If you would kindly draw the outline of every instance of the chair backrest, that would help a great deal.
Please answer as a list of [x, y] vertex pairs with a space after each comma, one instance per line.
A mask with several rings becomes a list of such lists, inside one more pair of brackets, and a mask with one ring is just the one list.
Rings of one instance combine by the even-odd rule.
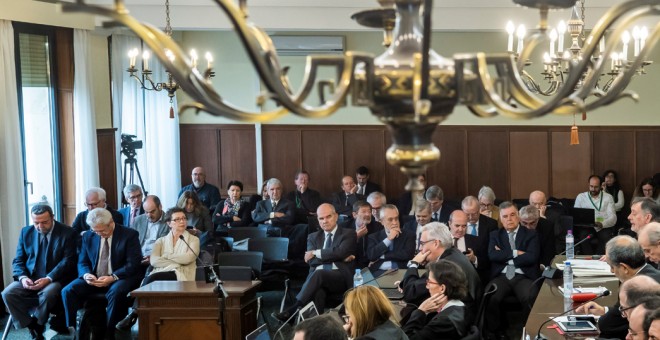
[[[213, 265], [215, 272], [219, 277], [221, 281], [249, 281], [253, 279], [253, 269], [248, 266], [223, 266]], [[206, 281], [206, 274], [205, 267], [200, 266], [196, 268], [196, 281]]]
[[490, 299], [497, 290], [498, 288], [496, 284], [491, 282], [486, 287], [479, 306], [476, 317], [475, 322], [475, 326], [480, 330], [484, 330], [484, 325], [485, 309], [486, 309]]
[[216, 263], [220, 266], [243, 266], [250, 267], [254, 271], [255, 277], [259, 277], [262, 269], [263, 256], [263, 252], [245, 251], [240, 252], [232, 252], [218, 253], [216, 259]]
[[248, 238], [252, 239], [253, 238], [263, 238], [267, 237], [267, 228], [263, 226], [256, 227], [239, 227], [231, 228], [228, 232], [229, 236], [233, 238], [235, 242]]
[[263, 253], [263, 257], [264, 261], [274, 262], [275, 261], [283, 261], [287, 259], [289, 239], [282, 237], [272, 237], [268, 238], [251, 238], [248, 242], [248, 251], [259, 251]]

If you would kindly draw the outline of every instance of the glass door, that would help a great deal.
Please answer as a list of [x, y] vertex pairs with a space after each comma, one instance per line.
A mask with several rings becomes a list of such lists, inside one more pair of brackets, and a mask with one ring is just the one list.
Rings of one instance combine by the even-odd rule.
[[24, 158], [25, 187], [28, 217], [30, 223], [29, 212], [33, 205], [43, 203], [50, 205], [58, 217], [62, 217], [59, 174], [59, 156], [57, 139], [57, 114], [54, 91], [54, 80], [52, 46], [54, 39], [53, 33], [46, 28], [31, 26], [15, 25], [16, 59], [20, 118], [22, 133], [22, 143]]

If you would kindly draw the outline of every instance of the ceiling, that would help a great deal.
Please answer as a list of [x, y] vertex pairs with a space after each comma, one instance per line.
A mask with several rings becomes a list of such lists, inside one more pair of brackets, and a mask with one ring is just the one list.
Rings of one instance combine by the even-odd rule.
[[[373, 0], [253, 0], [248, 2], [250, 20], [266, 30], [275, 31], [347, 31], [364, 29], [353, 22], [350, 18], [351, 14], [361, 10], [378, 7], [377, 1]], [[460, 31], [484, 31], [503, 30], [507, 21], [512, 20], [517, 23], [522, 23], [529, 27], [536, 27], [538, 20], [538, 11], [515, 6], [511, 0], [447, 0], [434, 2], [433, 30]], [[170, 0], [171, 25], [176, 30], [205, 30], [230, 29], [230, 24], [219, 7], [211, 0]], [[125, 4], [131, 14], [138, 19], [161, 27], [165, 26], [165, 0], [124, 0]], [[621, 0], [586, 0], [586, 27], [592, 27], [603, 12]], [[565, 10], [550, 12], [550, 24], [556, 23], [561, 19], [568, 20], [571, 11]], [[86, 0], [90, 4], [112, 5], [113, 0]], [[101, 19], [97, 19], [97, 25], [101, 24]]]

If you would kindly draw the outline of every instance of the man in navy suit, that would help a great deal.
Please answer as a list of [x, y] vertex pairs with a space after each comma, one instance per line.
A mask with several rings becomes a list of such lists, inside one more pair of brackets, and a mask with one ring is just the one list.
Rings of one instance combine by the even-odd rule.
[[425, 195], [425, 199], [430, 203], [432, 211], [432, 216], [431, 214], [432, 221], [441, 222], [439, 223], [447, 224], [449, 220], [450, 215], [456, 208], [444, 202], [444, 194], [442, 189], [438, 185], [433, 185], [426, 190]]
[[295, 211], [293, 203], [286, 199], [282, 198], [283, 187], [281, 181], [275, 178], [270, 178], [267, 183], [267, 188], [270, 199], [263, 200], [258, 202], [255, 209], [252, 213], [252, 218], [255, 223], [270, 225], [282, 229], [293, 224], [295, 219]]
[[522, 306], [523, 321], [527, 319], [531, 304], [535, 301], [538, 290], [533, 284], [540, 275], [539, 263], [540, 259], [539, 240], [536, 232], [520, 225], [517, 207], [512, 203], [507, 201], [499, 205], [500, 219], [504, 227], [490, 233], [488, 253], [491, 264], [491, 282], [496, 284], [498, 288], [491, 298], [487, 307], [486, 314], [494, 317], [487, 318], [486, 327], [491, 338], [500, 338], [504, 332], [500, 327], [500, 316], [504, 313], [500, 308], [502, 302], [506, 296], [514, 295]]
[[339, 215], [343, 215], [345, 217], [349, 217], [351, 216], [353, 204], [358, 201], [364, 199], [364, 195], [357, 194], [357, 190], [358, 188], [352, 176], [343, 176], [341, 184], [342, 191], [333, 193], [330, 199], [331, 204], [334, 206], [335, 210]]
[[112, 338], [117, 323], [127, 314], [130, 303], [128, 293], [138, 287], [143, 277], [143, 272], [139, 266], [142, 259], [139, 240], [137, 231], [114, 223], [109, 212], [102, 208], [96, 208], [87, 215], [87, 222], [91, 227], [91, 231], [83, 235], [81, 248], [78, 261], [78, 277], [61, 291], [66, 311], [67, 326], [75, 328], [76, 321], [76, 313], [83, 305], [88, 296], [99, 293], [104, 293], [108, 301], [107, 314], [107, 325], [106, 336]]
[[413, 258], [415, 250], [415, 238], [414, 234], [407, 231], [402, 231], [399, 222], [399, 214], [395, 205], [387, 204], [382, 207], [380, 213], [384, 228], [379, 232], [369, 235], [368, 240], [367, 253], [370, 264], [369, 267], [374, 276], [378, 277], [387, 270], [393, 269], [406, 268], [407, 262]]
[[106, 193], [104, 189], [97, 187], [92, 187], [85, 192], [85, 203], [87, 210], [78, 213], [72, 224], [78, 247], [80, 246], [80, 240], [83, 233], [90, 230], [90, 226], [86, 222], [88, 214], [92, 209], [99, 208], [106, 208], [111, 214], [113, 221], [118, 224], [121, 224], [123, 220], [123, 216], [106, 203]]
[[368, 196], [373, 192], [382, 192], [380, 185], [369, 181], [370, 177], [369, 169], [364, 166], [359, 166], [356, 171], [357, 189], [356, 193], [364, 197]]
[[[32, 226], [23, 227], [20, 235], [13, 264], [13, 276], [15, 280], [3, 290], [2, 296], [13, 318], [14, 325], [17, 329], [28, 327], [33, 339], [43, 339], [43, 332], [51, 310], [60, 302], [59, 298], [62, 287], [73, 278], [71, 274], [75, 265], [75, 240], [71, 228], [54, 220], [52, 208], [46, 205], [38, 204], [31, 209]], [[36, 309], [31, 317], [31, 309]], [[51, 329], [53, 325], [51, 320]]]
[[[461, 210], [456, 210], [450, 215], [449, 222], [450, 231], [453, 239], [453, 246], [461, 252], [465, 254], [468, 259], [474, 266], [481, 277], [490, 278], [488, 252], [488, 243], [484, 242], [482, 243], [478, 237], [466, 233], [467, 229], [467, 215]], [[488, 283], [483, 281], [482, 281], [482, 283]]]
[[357, 243], [355, 257], [355, 262], [356, 268], [363, 268], [368, 266], [369, 260], [367, 256], [368, 237], [373, 234], [383, 230], [383, 226], [372, 217], [372, 209], [369, 203], [361, 200], [353, 204], [353, 209], [352, 218], [349, 219], [340, 224], [340, 227], [350, 229], [356, 232]]
[[119, 209], [118, 212], [122, 214], [123, 220], [122, 225], [128, 227], [132, 227], [135, 219], [138, 216], [144, 214], [144, 210], [142, 206], [144, 194], [141, 187], [135, 184], [130, 184], [124, 187], [123, 192], [125, 198], [128, 203], [129, 201], [129, 206]]
[[[468, 196], [463, 199], [461, 206], [468, 219], [466, 234], [477, 237], [477, 244], [485, 248], [489, 242], [489, 233], [498, 229], [498, 225], [497, 221], [480, 213], [480, 204], [477, 198], [473, 196]], [[484, 284], [490, 281], [491, 277], [490, 266], [490, 261], [483, 261], [480, 266], [476, 267], [481, 279]]]
[[421, 236], [423, 226], [431, 222], [432, 220], [432, 211], [431, 204], [425, 200], [421, 200], [416, 202], [415, 211], [415, 219], [407, 222], [403, 226], [403, 230], [407, 231], [414, 234], [416, 239], [415, 241], [416, 249], [419, 248], [419, 243]]
[[308, 235], [307, 250], [304, 257], [305, 261], [310, 265], [310, 272], [298, 295], [294, 304], [285, 311], [272, 315], [277, 319], [284, 322], [299, 308], [314, 300], [318, 310], [323, 313], [325, 305], [325, 293], [341, 294], [351, 287], [354, 270], [354, 264], [351, 260], [355, 257], [356, 239], [356, 233], [348, 228], [340, 228], [337, 224], [338, 215], [332, 205], [324, 203], [317, 210], [317, 217], [322, 230]]

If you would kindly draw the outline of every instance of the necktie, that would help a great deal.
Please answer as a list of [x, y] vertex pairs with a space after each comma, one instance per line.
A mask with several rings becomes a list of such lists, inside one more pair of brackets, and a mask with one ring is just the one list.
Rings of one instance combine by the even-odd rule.
[[361, 195], [364, 195], [364, 186], [358, 186], [358, 190], [357, 193]]
[[[505, 275], [507, 279], [512, 280], [515, 275], [515, 266], [512, 264], [508, 264], [506, 268], [506, 272]], [[509, 232], [508, 235], [511, 250], [515, 250], [516, 249], [515, 242], [515, 232]]]
[[457, 245], [458, 241], [458, 238], [454, 238], [453, 246], [454, 248], [458, 248], [458, 243]]
[[348, 206], [349, 195], [347, 192], [346, 197], [345, 206]]
[[277, 201], [272, 201], [272, 208], [273, 212], [274, 212], [277, 206], [278, 201], [277, 203]]
[[129, 222], [129, 226], [133, 225], [134, 220], [137, 215], [138, 209], [133, 209], [131, 215], [130, 221]]
[[437, 212], [434, 212], [433, 215], [433, 221], [437, 221], [435, 222], [439, 221], [439, 217]]
[[477, 233], [477, 231], [476, 224], [472, 223], [470, 225], [469, 223], [470, 229], [470, 234], [474, 236], [478, 236]]
[[[326, 239], [324, 245], [324, 249], [328, 249], [332, 247], [332, 235], [331, 233], [327, 233], [326, 235]], [[323, 269], [326, 270], [332, 270], [332, 264], [323, 264]]]
[[100, 257], [99, 266], [97, 269], [97, 277], [108, 276], [109, 272], [108, 268], [109, 254], [109, 245], [108, 238], [103, 238], [104, 242]]
[[36, 261], [35, 266], [35, 278], [37, 279], [45, 277], [47, 273], [46, 274], [47, 268], [46, 269], [47, 259], [47, 253], [48, 241], [46, 235], [41, 235], [41, 241], [39, 246], [37, 263]]

